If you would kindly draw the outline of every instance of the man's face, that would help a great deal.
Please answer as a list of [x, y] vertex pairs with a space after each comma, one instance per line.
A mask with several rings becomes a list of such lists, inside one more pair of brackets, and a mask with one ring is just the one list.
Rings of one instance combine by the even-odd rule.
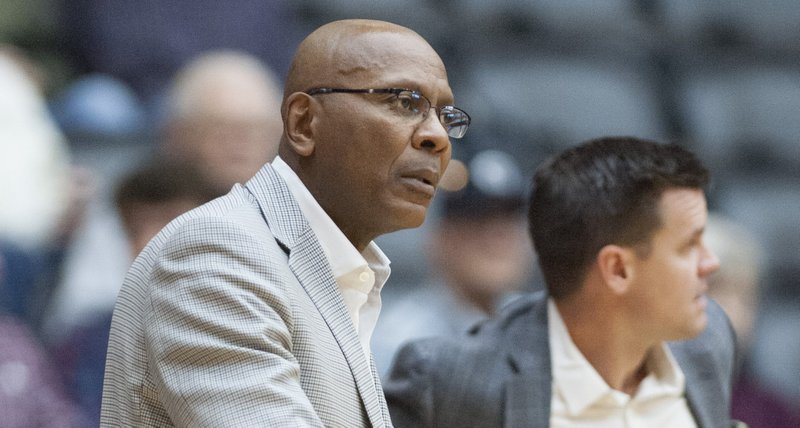
[[[321, 205], [348, 237], [355, 234], [371, 238], [395, 230], [419, 226], [424, 219], [437, 185], [450, 159], [451, 149], [448, 136], [432, 108], [424, 120], [412, 120], [399, 114], [392, 94], [346, 94], [336, 93], [313, 97], [321, 108], [321, 114], [315, 116], [315, 150], [310, 160], [314, 165], [309, 186]], [[345, 49], [355, 65], [341, 65], [339, 74], [347, 77], [336, 86], [354, 89], [377, 88], [404, 88], [421, 92], [434, 106], [454, 103], [442, 61], [425, 42], [409, 34], [382, 32], [362, 35]]]
[[222, 193], [226, 192], [236, 183], [244, 183], [258, 171], [265, 163], [273, 158], [275, 153], [274, 147], [280, 136], [280, 130], [270, 125], [269, 117], [227, 117], [218, 116], [206, 118], [187, 131], [195, 148], [197, 167], [202, 170], [211, 184]]
[[436, 232], [431, 255], [451, 286], [457, 288], [463, 294], [472, 298], [480, 298], [486, 301], [493, 301], [504, 294], [519, 290], [530, 271], [534, 258], [528, 239], [523, 216], [512, 213], [495, 213], [497, 214], [473, 218], [459, 218], [445, 219]]
[[275, 156], [282, 129], [280, 118], [279, 98], [261, 82], [246, 74], [237, 81], [231, 78], [219, 81], [216, 86], [207, 87], [197, 101], [201, 104], [194, 107], [193, 115], [180, 123], [178, 141], [172, 142], [179, 145], [180, 155], [192, 160], [218, 193], [226, 193], [236, 183], [244, 183], [258, 171], [264, 164]]
[[634, 257], [633, 267], [635, 280], [631, 308], [636, 314], [648, 337], [661, 341], [693, 338], [703, 330], [707, 322], [706, 305], [707, 277], [719, 268], [719, 260], [703, 243], [703, 233], [707, 218], [706, 200], [702, 191], [691, 189], [670, 189], [663, 194], [660, 201], [661, 226], [654, 234], [650, 242], [649, 254]]

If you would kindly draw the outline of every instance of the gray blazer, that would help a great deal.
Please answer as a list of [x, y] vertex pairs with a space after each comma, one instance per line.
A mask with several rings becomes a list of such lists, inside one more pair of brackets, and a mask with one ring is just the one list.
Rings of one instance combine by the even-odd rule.
[[235, 186], [231, 192], [174, 220], [152, 240], [135, 261], [124, 282], [114, 311], [107, 358], [102, 405], [101, 427], [152, 426], [231, 427], [281, 426], [380, 427], [392, 425], [374, 363], [366, 358], [324, 253], [285, 183], [269, 164], [244, 186]]
[[[469, 337], [457, 339], [427, 339], [409, 344], [398, 353], [389, 378], [385, 385], [385, 391], [394, 423], [399, 427], [549, 427], [552, 377], [547, 322], [547, 295], [541, 292], [520, 298], [508, 305], [498, 318], [479, 325], [469, 333]], [[702, 335], [690, 341], [670, 343], [670, 347], [686, 377], [686, 393], [689, 406], [700, 427], [730, 427], [730, 405], [731, 385], [734, 362], [734, 336], [728, 320], [719, 306], [712, 301], [708, 308], [709, 323]]]

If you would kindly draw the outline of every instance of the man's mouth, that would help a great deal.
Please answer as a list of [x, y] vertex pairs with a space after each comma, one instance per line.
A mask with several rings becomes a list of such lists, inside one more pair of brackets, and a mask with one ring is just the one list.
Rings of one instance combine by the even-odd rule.
[[411, 187], [414, 191], [428, 195], [432, 197], [435, 191], [439, 178], [439, 174], [433, 170], [429, 169], [421, 169], [419, 170], [411, 171], [402, 175], [402, 177], [410, 188]]
[[704, 292], [699, 294], [695, 297], [694, 302], [698, 304], [701, 308], [705, 309], [707, 305], [708, 301], [708, 299], [705, 293]]

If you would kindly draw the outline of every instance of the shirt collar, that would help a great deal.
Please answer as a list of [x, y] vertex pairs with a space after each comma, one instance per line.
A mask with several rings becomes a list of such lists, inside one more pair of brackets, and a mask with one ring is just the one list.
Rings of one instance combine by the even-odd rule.
[[[548, 302], [548, 329], [553, 375], [554, 390], [558, 390], [571, 415], [579, 415], [595, 403], [607, 396], [612, 396], [619, 401], [627, 398], [627, 394], [612, 389], [582, 354], [572, 340], [564, 322], [552, 298]], [[684, 391], [685, 377], [666, 344], [662, 342], [661, 346], [655, 347], [648, 355], [645, 363], [648, 373], [639, 386], [635, 398], [642, 399], [663, 395], [682, 396]]]
[[298, 204], [301, 211], [309, 223], [312, 230], [317, 237], [331, 267], [334, 277], [338, 279], [369, 266], [375, 273], [375, 285], [379, 290], [388, 278], [390, 270], [389, 266], [390, 262], [374, 241], [370, 242], [361, 254], [357, 250], [319, 204], [294, 171], [278, 156], [271, 163], [276, 172], [283, 178]]

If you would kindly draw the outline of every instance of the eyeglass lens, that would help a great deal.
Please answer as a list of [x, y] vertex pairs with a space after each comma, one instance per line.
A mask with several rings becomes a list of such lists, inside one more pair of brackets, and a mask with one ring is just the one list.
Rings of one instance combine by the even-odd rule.
[[[469, 117], [461, 110], [453, 106], [444, 106], [441, 109], [437, 108], [438, 114], [438, 118], [450, 137], [456, 138], [460, 138], [464, 136], [469, 126]], [[414, 91], [408, 91], [408, 94], [398, 94], [398, 96], [406, 95], [407, 99], [412, 100], [415, 105], [411, 108], [418, 113], [425, 115], [430, 111], [431, 105], [428, 99], [423, 95]]]

